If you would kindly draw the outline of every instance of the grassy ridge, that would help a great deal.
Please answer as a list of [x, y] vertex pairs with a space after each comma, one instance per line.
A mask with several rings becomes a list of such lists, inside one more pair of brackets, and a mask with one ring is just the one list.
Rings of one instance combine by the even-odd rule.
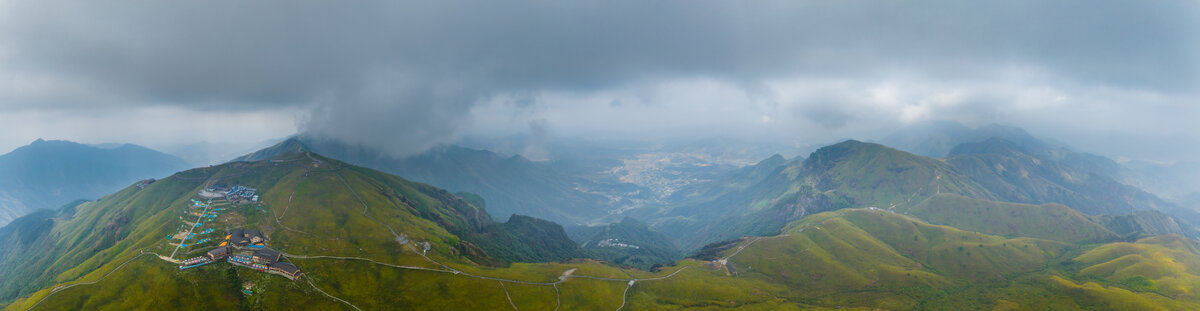
[[[326, 159], [310, 167], [308, 158], [298, 154], [275, 162], [236, 163], [184, 172], [141, 189], [131, 187], [97, 201], [85, 203], [71, 210], [74, 214], [57, 216], [53, 228], [40, 238], [45, 240], [34, 249], [21, 249], [21, 254], [5, 253], [5, 264], [16, 268], [4, 271], [37, 275], [31, 282], [2, 282], [11, 297], [42, 289], [29, 299], [17, 301], [8, 307], [20, 309], [47, 294], [49, 285], [99, 280], [126, 260], [140, 256], [143, 251], [169, 255], [173, 249], [162, 237], [176, 230], [181, 222], [178, 217], [205, 182], [236, 184], [261, 189], [263, 205], [252, 205], [233, 208], [223, 214], [222, 220], [206, 225], [221, 232], [238, 227], [258, 228], [272, 238], [271, 247], [290, 254], [353, 256], [397, 264], [435, 267], [416, 254], [401, 247], [389, 227], [411, 240], [430, 243], [430, 254], [447, 262], [468, 266], [476, 262], [496, 262], [502, 260], [475, 245], [522, 245], [536, 237], [508, 235], [498, 240], [485, 229], [496, 225], [485, 212], [442, 190], [368, 170], [355, 168]], [[117, 284], [146, 282], [168, 284], [191, 272], [167, 273], [175, 266], [165, 262], [141, 258], [103, 280]], [[88, 297], [121, 296], [120, 287], [86, 285], [74, 287], [55, 294], [54, 300], [77, 301], [109, 306], [113, 304], [93, 302]], [[163, 285], [164, 305], [187, 309], [191, 300], [179, 298], [191, 291]], [[133, 280], [122, 277], [131, 272], [147, 274], [149, 278]], [[186, 258], [202, 253], [204, 245], [195, 253], [183, 252], [175, 258]], [[559, 227], [560, 238], [574, 248]], [[451, 231], [462, 233], [471, 241], [462, 239]], [[315, 291], [301, 292], [306, 297], [316, 295]], [[295, 297], [280, 300], [305, 301]], [[538, 224], [534, 219], [523, 222]]]
[[[1190, 268], [1195, 256], [1190, 250], [1198, 249], [1193, 241], [1169, 236], [1140, 241], [1136, 247], [1115, 243], [1093, 248], [1057, 241], [1029, 238], [1007, 238], [925, 223], [914, 218], [883, 211], [852, 209], [814, 215], [789, 225], [779, 237], [758, 239], [731, 260], [742, 278], [786, 286], [784, 291], [757, 295], [776, 298], [802, 305], [845, 306], [902, 310], [915, 309], [950, 310], [990, 309], [1009, 310], [1029, 309], [1082, 310], [1109, 308], [1120, 310], [1174, 310], [1200, 307], [1192, 293], [1146, 290], [1143, 283], [1129, 281], [1129, 274], [1104, 274], [1112, 269], [1103, 263], [1133, 251], [1150, 252], [1141, 256], [1159, 258], [1153, 271], [1169, 271], [1163, 274], [1145, 274], [1155, 284], [1170, 284], [1175, 288], [1188, 288], [1195, 276]], [[723, 253], [728, 256], [738, 248], [730, 248]], [[1134, 263], [1126, 271], [1145, 265]]]
[[[717, 257], [735, 256], [728, 260], [736, 275], [717, 262], [686, 259], [657, 272], [622, 269], [591, 260], [485, 265], [494, 258], [486, 248], [492, 223], [483, 210], [442, 190], [324, 159], [315, 167], [302, 155], [291, 162], [238, 164], [186, 172], [139, 191], [131, 188], [98, 201], [80, 205], [51, 229], [60, 245], [73, 245], [47, 267], [60, 269], [28, 297], [13, 301], [5, 310], [25, 310], [50, 293], [52, 284], [99, 282], [62, 289], [35, 309], [252, 309], [352, 309], [349, 304], [365, 310], [396, 309], [499, 310], [515, 306], [525, 310], [614, 310], [624, 303], [627, 309], [731, 309], [768, 310], [848, 308], [906, 310], [1044, 309], [1087, 310], [1107, 307], [1121, 310], [1200, 309], [1195, 294], [1200, 246], [1189, 240], [1162, 236], [1131, 243], [1089, 245], [1027, 237], [1005, 237], [928, 223], [913, 217], [873, 209], [848, 209], [812, 215], [786, 225], [778, 236], [742, 239], [714, 252]], [[184, 202], [209, 179], [259, 188], [265, 205], [230, 208], [214, 226], [261, 228], [271, 239], [270, 246], [292, 255], [355, 257], [351, 258], [288, 258], [307, 273], [302, 282], [218, 263], [184, 271], [141, 251], [170, 252], [162, 236], [175, 231]], [[396, 240], [389, 227], [413, 242], [429, 242], [428, 256], [460, 272], [447, 271]], [[980, 203], [978, 213], [963, 213], [953, 220], [975, 225], [980, 217], [993, 217], [1000, 207]], [[254, 283], [251, 297], [240, 293], [242, 284]], [[575, 277], [550, 285], [570, 270]], [[435, 271], [402, 268], [395, 265], [441, 270]], [[628, 286], [630, 277], [643, 279]]]
[[[0, 279], [21, 281], [0, 283], [0, 299], [7, 301], [47, 286], [81, 279], [88, 280], [113, 267], [116, 263], [133, 256], [138, 250], [152, 248], [169, 232], [173, 232], [178, 223], [175, 213], [167, 213], [168, 206], [182, 207], [182, 198], [199, 186], [198, 182], [185, 181], [172, 177], [142, 189], [131, 187], [93, 202], [84, 203], [67, 210], [70, 214], [61, 214], [53, 218], [53, 228], [41, 234], [35, 242], [23, 247], [1, 248]], [[154, 249], [160, 251], [166, 250], [165, 245]]]
[[[1195, 300], [1185, 296], [1173, 299], [1157, 292], [1131, 290], [1121, 283], [1085, 281], [1090, 272], [1080, 273], [1085, 282], [1073, 280], [1074, 269], [1048, 269], [1046, 265], [1069, 252], [1067, 243], [1025, 238], [1008, 239], [923, 223], [916, 219], [880, 211], [850, 210], [816, 215], [792, 224], [781, 237], [763, 239], [749, 246], [732, 260], [741, 276], [728, 276], [723, 268], [692, 260], [681, 261], [676, 269], [686, 268], [671, 279], [638, 282], [625, 293], [626, 282], [572, 278], [556, 286], [529, 285], [477, 279], [446, 273], [395, 269], [360, 261], [317, 259], [292, 260], [309, 271], [311, 281], [324, 291], [366, 309], [508, 309], [512, 303], [525, 310], [615, 310], [624, 294], [629, 309], [711, 309], [772, 310], [831, 309], [843, 306], [850, 310], [879, 308], [901, 310], [1028, 309], [1083, 310], [1103, 308], [1122, 310], [1172, 310], [1196, 307]], [[336, 310], [349, 308], [316, 292], [304, 284], [224, 266], [213, 265], [180, 273], [166, 272], [174, 267], [149, 258], [134, 260], [134, 269], [117, 272], [97, 286], [68, 289], [43, 308], [147, 308], [148, 304], [125, 304], [109, 297], [131, 297], [154, 300], [154, 306], [174, 306], [184, 310], [214, 305], [243, 309], [286, 309], [299, 307]], [[576, 275], [622, 278], [627, 272], [587, 261], [569, 264], [517, 264], [504, 268], [466, 269], [472, 273], [537, 281], [552, 281], [563, 271], [574, 267]], [[1088, 263], [1119, 255], [1130, 247], [1110, 243], [1075, 257], [1085, 271], [1095, 270]], [[1147, 248], [1187, 249], [1184, 241], [1162, 238], [1137, 242]], [[168, 301], [154, 297], [136, 296], [135, 289], [156, 286], [155, 294], [179, 291], [179, 297]], [[255, 295], [244, 299], [230, 285], [249, 280], [258, 283]], [[988, 266], [958, 271], [953, 266], [973, 262], [988, 262]], [[987, 269], [1004, 277], [976, 276], [975, 269]], [[905, 227], [918, 238], [910, 241], [906, 235], [889, 234]], [[626, 271], [642, 277], [667, 274]], [[961, 250], [957, 247], [982, 245], [984, 249]], [[995, 264], [997, 258], [1012, 260], [1012, 264]], [[913, 249], [913, 255], [898, 249]], [[107, 288], [126, 288], [110, 292]]]
[[935, 224], [940, 224], [993, 235], [1030, 237], [1074, 243], [1083, 243], [1111, 241], [1119, 238], [1116, 234], [1079, 212], [1058, 204], [1033, 205], [982, 200], [951, 194], [940, 194], [932, 197], [914, 206], [907, 213]]

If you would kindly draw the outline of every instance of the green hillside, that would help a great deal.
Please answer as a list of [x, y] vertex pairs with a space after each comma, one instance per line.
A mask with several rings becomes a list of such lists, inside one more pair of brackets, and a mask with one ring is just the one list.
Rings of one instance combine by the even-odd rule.
[[1062, 204], [1090, 215], [1119, 215], [1147, 209], [1160, 210], [1169, 209], [1172, 205], [1149, 193], [1114, 180], [1104, 175], [1084, 170], [1026, 150], [1020, 146], [1004, 139], [993, 138], [980, 142], [963, 144], [956, 147], [946, 159], [957, 170], [985, 187], [1001, 201], [1035, 204], [1052, 203]]
[[[5, 302], [41, 289], [33, 298], [44, 296], [51, 285], [96, 280], [121, 267], [104, 281], [121, 283], [123, 276], [161, 276], [126, 280], [164, 289], [155, 293], [170, 293], [166, 299], [187, 305], [186, 300], [175, 300], [189, 288], [191, 270], [178, 273], [175, 265], [149, 254], [168, 255], [175, 249], [164, 237], [177, 232], [182, 223], [180, 216], [200, 189], [216, 183], [235, 184], [261, 189], [263, 204], [220, 204], [231, 210], [202, 227], [222, 232], [241, 227], [256, 228], [270, 236], [273, 248], [290, 254], [354, 256], [389, 262], [429, 265], [428, 259], [406, 250], [397, 240], [411, 241], [408, 246], [428, 241], [431, 257], [444, 256], [462, 264], [504, 265], [514, 261], [555, 261], [578, 256], [576, 247], [558, 225], [526, 217], [516, 217], [508, 223], [494, 223], [486, 212], [442, 190], [316, 156], [294, 154], [270, 161], [240, 162], [182, 172], [141, 189], [134, 187], [54, 214], [43, 213], [22, 221], [22, 226], [0, 237], [6, 247], [0, 248], [0, 265], [4, 281], [0, 288]], [[89, 308], [105, 295], [126, 296], [105, 287], [78, 286], [55, 294], [53, 303]], [[199, 273], [233, 294], [235, 270], [205, 267], [196, 270], [211, 269], [218, 272]], [[217, 243], [210, 242], [185, 249], [175, 259], [198, 256]]]
[[750, 168], [746, 175], [760, 180], [737, 182], [738, 186], [726, 187], [707, 195], [695, 195], [698, 199], [667, 209], [654, 226], [673, 236], [679, 236], [684, 249], [696, 249], [705, 244], [746, 235], [772, 235], [787, 223], [807, 215], [844, 208], [873, 206], [888, 209], [905, 209], [939, 193], [952, 193], [977, 198], [994, 199], [994, 195], [972, 180], [961, 175], [944, 161], [910, 154], [880, 145], [850, 140], [819, 149], [806, 159], [790, 161], [769, 170], [758, 167]]
[[1130, 214], [1120, 215], [1102, 215], [1091, 217], [1097, 222], [1104, 225], [1114, 232], [1129, 240], [1156, 235], [1174, 234], [1194, 238], [1200, 235], [1200, 229], [1195, 228], [1188, 222], [1158, 211], [1136, 211]]
[[[710, 183], [679, 191], [684, 202], [659, 208], [655, 212], [635, 211], [635, 215], [650, 219], [656, 228], [678, 238], [684, 250], [696, 250], [708, 243], [745, 236], [773, 235], [787, 223], [815, 213], [854, 207], [873, 207], [911, 214], [930, 221], [993, 234], [1038, 237], [1070, 242], [1109, 241], [1116, 235], [1127, 239], [1142, 234], [1178, 234], [1191, 237], [1200, 236], [1188, 222], [1155, 211], [1176, 212], [1177, 208], [1150, 194], [1100, 174], [1094, 174], [1052, 159], [1055, 150], [1034, 140], [1021, 145], [996, 138], [957, 145], [946, 159], [923, 157], [880, 145], [850, 140], [821, 148], [806, 159], [786, 161], [776, 157], [744, 169], [721, 183]], [[956, 215], [975, 213], [990, 217], [964, 219]], [[1034, 205], [1002, 204], [995, 202], [1012, 202]]]
[[1141, 239], [1134, 243], [1116, 243], [1100, 246], [1074, 258], [1084, 268], [1080, 268], [1080, 276], [1093, 277], [1125, 286], [1135, 291], [1156, 293], [1169, 297], [1186, 297], [1193, 298], [1200, 297], [1200, 245], [1194, 240], [1183, 238], [1176, 235], [1165, 235]]
[[1105, 242], [1116, 240], [1118, 236], [1104, 226], [1089, 219], [1086, 215], [1062, 205], [1056, 204], [1033, 205], [982, 200], [951, 194], [935, 195], [904, 212], [929, 222], [993, 235], [1030, 237], [1074, 243]]
[[[1109, 244], [1098, 247], [1032, 238], [1007, 238], [925, 223], [917, 219], [880, 210], [847, 209], [814, 215], [791, 224], [779, 236], [743, 239], [729, 244], [709, 266], [721, 268], [720, 259], [727, 259], [729, 266], [722, 271], [733, 275], [755, 292], [754, 297], [772, 297], [763, 301], [785, 301], [792, 306], [834, 307], [899, 310], [1087, 310], [1102, 309], [1125, 310], [1180, 310], [1200, 307], [1200, 301], [1192, 295], [1179, 295], [1179, 290], [1148, 290], [1143, 279], [1132, 277], [1143, 275], [1154, 285], [1169, 284], [1177, 289], [1188, 288], [1195, 276], [1187, 263], [1195, 261], [1195, 241], [1167, 236], [1136, 243], [1137, 247], [1123, 246], [1130, 243]], [[1164, 271], [1158, 274], [1105, 267], [1099, 264], [1122, 255], [1109, 249], [1153, 253], [1144, 257], [1157, 258], [1154, 271]], [[1124, 274], [1105, 274], [1116, 269]], [[745, 306], [760, 306], [747, 300]], [[729, 302], [740, 301], [731, 294]], [[711, 300], [719, 300], [727, 297], [715, 296]]]
[[[701, 259], [687, 259], [649, 271], [619, 268], [599, 261], [574, 258], [584, 255], [556, 223], [516, 215], [504, 223], [495, 223], [483, 208], [484, 199], [468, 194], [458, 195], [390, 175], [306, 153], [293, 153], [266, 161], [235, 163], [186, 171], [141, 188], [131, 187], [98, 200], [22, 218], [0, 232], [4, 310], [130, 309], [376, 310], [380, 309], [523, 310], [706, 310], [717, 309], [782, 310], [841, 309], [938, 310], [1091, 309], [1142, 310], [1200, 309], [1195, 293], [1200, 243], [1174, 236], [1151, 237], [1132, 243], [1090, 244], [1112, 236], [1077, 213], [1056, 205], [1036, 206], [982, 201], [945, 193], [972, 191], [935, 160], [889, 156], [882, 158], [828, 157], [836, 152], [808, 159], [792, 177], [825, 196], [859, 203], [900, 198], [898, 192], [913, 191], [911, 212], [953, 214], [941, 220], [969, 230], [930, 223], [881, 208], [847, 208], [811, 214], [781, 226], [777, 235], [741, 238], [708, 247]], [[305, 273], [297, 281], [220, 262], [182, 271], [169, 258], [175, 247], [167, 236], [178, 231], [200, 190], [218, 184], [258, 188], [261, 202], [214, 200], [209, 208], [221, 208], [220, 216], [198, 227], [223, 233], [236, 228], [256, 228], [269, 237], [268, 245]], [[898, 170], [912, 180], [934, 179], [932, 194], [898, 178], [864, 176], [875, 170]], [[1038, 218], [1063, 226], [1063, 231], [1009, 226], [1023, 218]], [[214, 241], [185, 247], [173, 259], [193, 258], [212, 248]], [[889, 152], [876, 146], [851, 144], [847, 147]], [[893, 194], [867, 195], [869, 185]], [[934, 168], [934, 175], [918, 175], [916, 167]]]

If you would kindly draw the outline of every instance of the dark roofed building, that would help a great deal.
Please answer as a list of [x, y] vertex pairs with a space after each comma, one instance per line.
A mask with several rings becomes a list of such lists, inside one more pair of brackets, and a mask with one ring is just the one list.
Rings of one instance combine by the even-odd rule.
[[239, 246], [243, 245], [245, 239], [243, 237], [243, 229], [233, 229], [227, 237], [227, 239], [230, 245], [234, 245]]
[[227, 238], [230, 245], [235, 246], [242, 247], [250, 245], [261, 245], [268, 240], [260, 231], [256, 230], [236, 229], [232, 230]]
[[213, 260], [219, 260], [229, 256], [231, 254], [228, 247], [219, 247], [209, 251], [207, 254], [208, 257]]
[[244, 230], [244, 237], [252, 244], [256, 244], [261, 243], [266, 241], [265, 237], [260, 231], [256, 230]]
[[252, 258], [253, 260], [270, 264], [276, 263], [280, 259], [281, 255], [280, 253], [274, 250], [268, 249], [260, 249], [255, 252]]
[[280, 273], [285, 275], [292, 279], [298, 278], [302, 273], [299, 268], [289, 263], [283, 262], [276, 262], [270, 266], [270, 270], [274, 272]]

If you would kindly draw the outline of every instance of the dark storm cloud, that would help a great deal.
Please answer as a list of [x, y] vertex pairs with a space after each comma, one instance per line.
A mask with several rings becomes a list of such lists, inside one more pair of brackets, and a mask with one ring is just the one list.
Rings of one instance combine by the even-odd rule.
[[[489, 98], [551, 91], [588, 93], [700, 76], [740, 86], [752, 93], [766, 80], [790, 77], [879, 80], [894, 76], [923, 81], [986, 81], [1010, 67], [1036, 68], [1067, 88], [1089, 85], [1167, 93], [1191, 93], [1199, 83], [1197, 1], [1008, 1], [988, 3], [957, 1], [906, 3], [887, 1], [785, 1], [751, 2], [691, 1], [448, 1], [420, 2], [240, 1], [168, 2], [24, 1], [3, 3], [0, 12], [0, 75], [40, 87], [0, 87], [11, 107], [95, 105], [183, 105], [200, 109], [274, 109], [280, 107], [316, 107], [300, 122], [301, 130], [407, 153], [454, 137], [476, 104]], [[811, 117], [828, 128], [844, 126], [836, 109], [816, 107]]]

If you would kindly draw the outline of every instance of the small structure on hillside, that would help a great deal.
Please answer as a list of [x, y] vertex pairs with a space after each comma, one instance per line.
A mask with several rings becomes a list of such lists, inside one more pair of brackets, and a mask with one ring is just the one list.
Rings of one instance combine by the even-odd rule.
[[597, 243], [597, 246], [602, 247], [627, 248], [640, 249], [640, 247], [636, 245], [621, 242], [615, 238], [608, 239], [602, 240]]
[[248, 282], [243, 283], [242, 288], [243, 288], [242, 293], [245, 295], [252, 295], [253, 293], [252, 288], [254, 287], [255, 283], [251, 281], [246, 281]]

